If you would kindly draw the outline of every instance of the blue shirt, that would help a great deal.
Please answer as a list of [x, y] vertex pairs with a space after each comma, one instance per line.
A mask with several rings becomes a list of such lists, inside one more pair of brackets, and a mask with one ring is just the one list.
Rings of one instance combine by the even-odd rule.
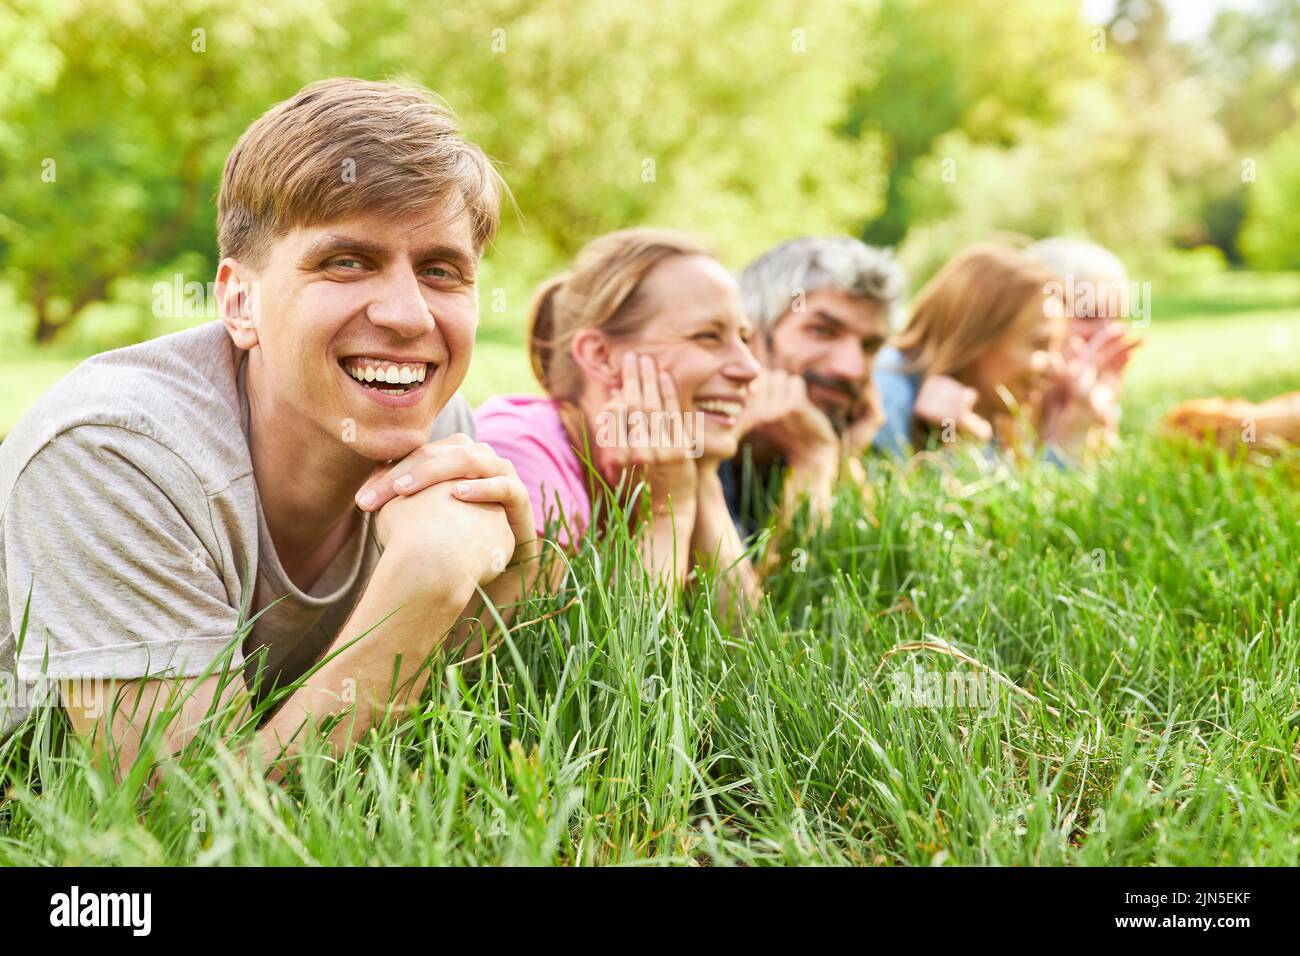
[[911, 450], [914, 408], [924, 373], [908, 371], [906, 357], [894, 346], [886, 346], [878, 353], [873, 369], [873, 380], [880, 394], [884, 422], [873, 439], [873, 445], [878, 451], [900, 457], [907, 455]]
[[785, 464], [780, 458], [761, 468], [753, 463], [750, 445], [742, 442], [736, 459], [725, 459], [720, 462], [718, 472], [729, 513], [742, 539], [746, 539], [755, 534], [766, 521], [777, 502], [775, 484], [783, 479]]
[[[914, 410], [916, 401], [924, 376], [923, 372], [908, 370], [906, 357], [894, 346], [886, 346], [878, 353], [873, 370], [873, 380], [879, 391], [885, 420], [873, 440], [873, 447], [879, 452], [904, 458], [912, 449], [912, 434], [915, 416]], [[1046, 445], [1041, 452], [1042, 460], [1059, 468], [1068, 468], [1068, 462], [1054, 445]], [[985, 447], [985, 455], [991, 462], [999, 455], [999, 447], [992, 441]]]

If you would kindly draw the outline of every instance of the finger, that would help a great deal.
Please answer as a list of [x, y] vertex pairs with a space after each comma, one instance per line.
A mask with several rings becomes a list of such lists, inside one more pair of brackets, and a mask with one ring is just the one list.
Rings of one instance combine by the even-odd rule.
[[409, 496], [440, 482], [460, 478], [475, 478], [504, 473], [512, 466], [484, 446], [472, 445], [439, 449], [419, 460], [409, 458], [373, 483], [367, 491], [374, 496], [367, 499], [365, 504], [358, 503], [362, 510], [375, 511], [397, 496]]
[[496, 503], [506, 506], [518, 506], [520, 502], [528, 500], [527, 493], [518, 479], [503, 475], [496, 475], [470, 479], [457, 480], [452, 491], [455, 497], [468, 502], [489, 503]]
[[959, 429], [979, 441], [986, 442], [993, 438], [993, 430], [991, 424], [985, 419], [972, 411], [967, 411], [961, 417], [958, 423]]
[[400, 495], [409, 496], [440, 482], [461, 478], [486, 478], [499, 475], [508, 476], [513, 473], [509, 463], [495, 455], [479, 451], [468, 450], [461, 455], [446, 455], [428, 460], [394, 481]]
[[416, 452], [394, 463], [385, 463], [376, 467], [363, 485], [354, 495], [354, 503], [363, 511], [376, 511], [396, 495], [395, 478], [409, 471], [425, 457], [422, 448], [417, 459]]
[[765, 370], [751, 386], [747, 402], [746, 415], [751, 422], [765, 422], [768, 410], [771, 404], [775, 379], [773, 373], [769, 370]]
[[800, 376], [791, 375], [786, 389], [784, 413], [794, 410], [804, 411], [813, 406], [809, 396], [807, 382]]
[[537, 529], [532, 508], [532, 502], [526, 489], [516, 476], [494, 476], [486, 478], [458, 481], [453, 488], [453, 496], [466, 502], [501, 505], [505, 511], [507, 520], [515, 540], [516, 548], [537, 538]]
[[623, 357], [622, 366], [622, 380], [620, 388], [624, 403], [630, 408], [642, 408], [642, 391], [638, 363], [638, 355], [633, 351], [629, 350]]
[[659, 387], [668, 427], [671, 431], [670, 440], [674, 448], [685, 446], [685, 422], [681, 412], [681, 407], [675, 383], [670, 373], [662, 370], [659, 374]]
[[[476, 443], [462, 432], [434, 442], [426, 443], [395, 463], [382, 463], [374, 468], [371, 474], [355, 494], [355, 502], [364, 510], [374, 510], [393, 496], [380, 500], [385, 490], [391, 491], [393, 479], [407, 472], [429, 457], [445, 453], [454, 449], [469, 447]], [[374, 499], [367, 496], [372, 492], [376, 493]]]
[[640, 359], [640, 367], [643, 408], [649, 412], [657, 412], [663, 409], [662, 394], [661, 396], [658, 372], [655, 361], [652, 356], [642, 355]]
[[1098, 355], [1098, 364], [1106, 364], [1130, 352], [1145, 340], [1137, 339], [1128, 339], [1120, 337], [1107, 342]]

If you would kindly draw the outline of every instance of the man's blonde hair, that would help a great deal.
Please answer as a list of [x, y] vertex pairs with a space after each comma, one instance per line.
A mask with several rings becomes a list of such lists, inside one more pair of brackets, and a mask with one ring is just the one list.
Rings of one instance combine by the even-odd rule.
[[428, 90], [415, 85], [336, 78], [314, 82], [264, 113], [244, 132], [226, 160], [218, 200], [218, 237], [221, 256], [261, 265], [273, 241], [295, 227], [320, 225], [375, 210], [396, 217], [440, 206], [448, 221], [468, 213], [477, 253], [493, 239], [498, 226], [504, 183], [482, 150], [461, 135], [452, 112]]
[[982, 244], [968, 247], [946, 263], [917, 296], [909, 322], [893, 343], [909, 360], [910, 368], [930, 374], [954, 375], [967, 368], [1013, 329], [1016, 321], [1030, 303], [1039, 303], [1045, 310], [1054, 298], [1064, 310], [1064, 295], [1056, 275], [1046, 266], [1030, 259], [1010, 245]]

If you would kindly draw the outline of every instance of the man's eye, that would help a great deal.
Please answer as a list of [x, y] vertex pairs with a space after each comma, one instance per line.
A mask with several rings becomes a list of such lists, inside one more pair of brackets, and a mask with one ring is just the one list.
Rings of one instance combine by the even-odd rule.
[[457, 278], [456, 274], [448, 268], [440, 265], [433, 265], [425, 268], [424, 272], [434, 278], [441, 280], [451, 280]]
[[362, 267], [361, 262], [355, 258], [347, 257], [340, 257], [332, 260], [327, 264], [333, 268], [353, 269]]
[[696, 340], [720, 341], [720, 335], [715, 331], [704, 331], [692, 336]]

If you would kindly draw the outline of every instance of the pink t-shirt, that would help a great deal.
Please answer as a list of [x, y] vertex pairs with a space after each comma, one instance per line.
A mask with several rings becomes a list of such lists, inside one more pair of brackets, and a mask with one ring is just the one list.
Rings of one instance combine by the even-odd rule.
[[563, 427], [557, 404], [549, 398], [523, 395], [493, 397], [482, 404], [476, 412], [477, 438], [513, 464], [530, 497], [539, 536], [549, 518], [563, 517], [555, 532], [555, 539], [565, 547], [571, 543], [563, 525], [574, 531], [575, 539], [584, 535], [590, 519], [591, 503], [587, 487], [586, 470]]

